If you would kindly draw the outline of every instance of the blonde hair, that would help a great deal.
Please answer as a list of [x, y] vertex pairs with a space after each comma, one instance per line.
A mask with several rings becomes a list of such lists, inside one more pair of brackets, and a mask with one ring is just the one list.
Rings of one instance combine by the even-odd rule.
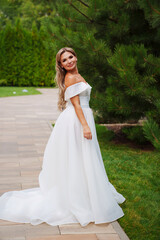
[[77, 57], [75, 52], [72, 48], [66, 47], [62, 48], [61, 48], [56, 55], [56, 73], [55, 80], [56, 84], [59, 88], [58, 97], [58, 109], [61, 111], [66, 108], [66, 101], [64, 99], [65, 86], [64, 82], [65, 76], [67, 72], [67, 70], [62, 67], [61, 68], [61, 63], [60, 58], [61, 60], [61, 55], [65, 52], [70, 52], [75, 56]]

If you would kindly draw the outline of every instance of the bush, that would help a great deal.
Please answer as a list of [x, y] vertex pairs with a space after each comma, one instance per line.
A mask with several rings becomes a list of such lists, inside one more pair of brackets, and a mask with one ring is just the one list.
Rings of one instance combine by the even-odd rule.
[[103, 140], [104, 143], [105, 141], [105, 143], [112, 140], [114, 138], [115, 134], [113, 131], [109, 130], [104, 126], [96, 124], [96, 129], [98, 137], [99, 140]]
[[151, 118], [149, 119], [144, 123], [143, 128], [144, 134], [146, 138], [150, 141], [157, 150], [160, 150], [160, 128], [158, 124]]
[[3, 86], [39, 86], [54, 87], [55, 85], [54, 81], [55, 71], [55, 54], [53, 50], [47, 49], [44, 43], [45, 39], [40, 30], [39, 32], [34, 23], [33, 24], [31, 31], [24, 29], [22, 25], [20, 20], [18, 19], [15, 25], [7, 24], [5, 28], [0, 31], [0, 60], [1, 64], [0, 69], [0, 85]]
[[137, 143], [140, 144], [148, 143], [148, 141], [145, 136], [143, 131], [143, 127], [141, 126], [127, 126], [123, 128], [122, 129], [122, 133], [124, 133], [127, 139], [132, 140], [132, 141]]
[[7, 84], [7, 80], [5, 79], [0, 79], [0, 86], [6, 86]]

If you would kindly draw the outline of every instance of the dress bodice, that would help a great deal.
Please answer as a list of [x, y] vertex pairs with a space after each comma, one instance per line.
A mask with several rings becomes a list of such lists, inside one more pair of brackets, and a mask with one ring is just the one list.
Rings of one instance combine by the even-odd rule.
[[77, 82], [79, 83], [76, 83], [68, 87], [67, 88], [65, 92], [65, 101], [69, 102], [68, 103], [67, 106], [73, 106], [70, 100], [70, 98], [75, 96], [78, 95], [79, 95], [80, 103], [81, 107], [89, 107], [89, 103], [91, 90], [92, 87], [87, 83], [81, 82]]

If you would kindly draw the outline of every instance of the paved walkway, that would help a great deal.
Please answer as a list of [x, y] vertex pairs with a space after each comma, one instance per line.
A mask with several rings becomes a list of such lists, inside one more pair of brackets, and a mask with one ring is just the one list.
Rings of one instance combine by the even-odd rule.
[[[43, 94], [39, 95], [23, 96], [0, 98], [0, 195], [7, 191], [18, 190], [35, 187], [38, 187], [38, 178], [42, 165], [43, 155], [47, 141], [51, 132], [51, 123], [56, 120], [60, 113], [57, 109], [57, 99], [58, 89], [39, 89]], [[22, 224], [0, 220], [0, 240], [121, 240], [127, 240], [127, 237], [117, 222], [110, 224], [101, 224], [96, 225], [92, 223], [85, 227], [83, 227], [79, 224], [74, 224], [51, 226], [45, 223], [35, 226], [28, 224]]]

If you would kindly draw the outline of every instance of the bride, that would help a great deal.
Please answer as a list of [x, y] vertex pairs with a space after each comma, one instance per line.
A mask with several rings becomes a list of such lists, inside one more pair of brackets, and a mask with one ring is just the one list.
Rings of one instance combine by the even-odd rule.
[[59, 90], [58, 108], [62, 111], [57, 120], [47, 143], [44, 153], [42, 169], [39, 175], [39, 187], [16, 191], [10, 191], [3, 194], [0, 198], [0, 219], [22, 223], [29, 223], [36, 225], [45, 222], [53, 226], [71, 223], [80, 223], [82, 227], [92, 222], [99, 224], [114, 221], [124, 215], [124, 214], [119, 204], [124, 202], [125, 198], [121, 194], [117, 192], [113, 185], [109, 181], [105, 169], [96, 133], [95, 124], [92, 110], [89, 105], [90, 95], [92, 88], [78, 72], [77, 63], [77, 57], [75, 51], [70, 48], [66, 47], [59, 50], [56, 56], [56, 80]]

